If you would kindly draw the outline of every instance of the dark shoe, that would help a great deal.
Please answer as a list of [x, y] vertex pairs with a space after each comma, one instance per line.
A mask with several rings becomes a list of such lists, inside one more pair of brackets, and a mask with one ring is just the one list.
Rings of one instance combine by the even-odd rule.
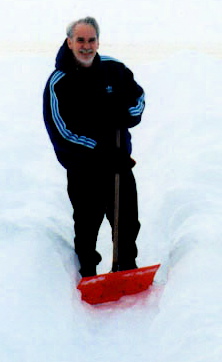
[[82, 266], [80, 270], [79, 269], [79, 273], [80, 273], [82, 277], [94, 276], [97, 275], [96, 268], [96, 266]]
[[137, 264], [136, 266], [135, 260], [134, 262], [124, 263], [125, 264], [120, 264], [119, 269], [121, 271], [127, 270], [138, 269]]
[[[131, 261], [122, 263], [120, 263], [118, 267], [118, 271], [123, 271], [127, 270], [138, 269], [137, 265], [136, 264], [135, 260]], [[114, 271], [113, 268], [112, 271]]]
[[78, 255], [79, 262], [81, 267], [79, 271], [82, 277], [95, 276], [96, 274], [97, 276], [96, 267], [100, 262], [102, 259], [101, 255], [96, 251], [95, 251], [93, 255], [89, 257], [86, 256], [88, 255]]

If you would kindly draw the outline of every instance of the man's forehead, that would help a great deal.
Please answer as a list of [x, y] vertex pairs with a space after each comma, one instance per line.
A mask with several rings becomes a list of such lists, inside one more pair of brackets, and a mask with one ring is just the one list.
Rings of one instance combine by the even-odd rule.
[[96, 35], [96, 31], [92, 25], [88, 24], [80, 23], [81, 24], [77, 24], [74, 29], [74, 36], [83, 37], [97, 37]]

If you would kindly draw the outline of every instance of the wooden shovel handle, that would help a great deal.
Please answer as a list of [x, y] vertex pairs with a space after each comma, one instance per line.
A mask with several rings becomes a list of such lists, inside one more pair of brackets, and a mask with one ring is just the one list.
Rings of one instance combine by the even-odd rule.
[[[118, 236], [119, 226], [119, 197], [120, 181], [120, 177], [119, 173], [115, 173], [115, 191], [114, 208], [114, 212], [113, 241], [113, 260], [112, 271], [114, 272], [118, 271], [118, 240], [119, 234]], [[120, 147], [120, 131], [121, 130], [117, 129], [116, 134], [116, 146], [118, 150]]]

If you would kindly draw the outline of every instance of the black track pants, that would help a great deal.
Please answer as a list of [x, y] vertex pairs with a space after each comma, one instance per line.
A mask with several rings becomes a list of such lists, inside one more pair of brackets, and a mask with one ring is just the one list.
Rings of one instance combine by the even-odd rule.
[[[103, 171], [97, 172], [87, 169], [67, 170], [68, 186], [68, 194], [74, 210], [75, 250], [78, 256], [81, 265], [97, 265], [101, 259], [100, 254], [96, 252], [96, 244], [99, 230], [105, 214], [113, 230], [114, 214], [114, 201], [115, 179], [114, 173], [110, 173]], [[120, 174], [120, 192], [119, 215], [119, 264], [126, 264], [137, 257], [136, 239], [140, 228], [140, 224], [138, 220], [138, 215], [137, 194], [136, 185], [132, 170]]]

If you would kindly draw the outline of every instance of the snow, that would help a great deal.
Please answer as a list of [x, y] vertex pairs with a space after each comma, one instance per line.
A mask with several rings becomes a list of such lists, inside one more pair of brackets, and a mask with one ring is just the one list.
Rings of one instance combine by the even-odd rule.
[[[1, 96], [1, 191], [1, 224], [0, 229], [1, 253], [0, 335], [1, 339], [0, 359], [4, 362], [20, 362], [51, 361], [55, 362], [120, 360], [124, 362], [147, 361], [191, 362], [204, 361], [218, 362], [221, 358], [222, 314], [221, 272], [222, 198], [221, 186], [222, 178], [221, 159], [222, 155], [221, 92], [222, 77], [221, 60], [196, 52], [184, 51], [175, 54], [161, 62], [153, 62], [135, 67], [135, 75], [147, 91], [147, 106], [141, 125], [132, 130], [134, 141], [134, 155], [138, 162], [135, 172], [138, 183], [138, 187], [142, 228], [138, 239], [139, 253], [138, 263], [140, 267], [161, 262], [162, 267], [151, 290], [140, 295], [124, 298], [118, 302], [98, 307], [89, 306], [82, 302], [76, 287], [78, 280], [78, 264], [73, 249], [72, 210], [66, 192], [66, 171], [57, 163], [42, 121], [41, 107], [44, 84], [52, 68], [51, 60], [45, 55], [18, 55], [1, 57], [1, 79], [5, 86]], [[99, 272], [106, 272], [110, 269], [111, 247], [109, 224], [104, 223], [98, 244], [104, 258]]]
[[[221, 104], [222, 84], [222, 60], [197, 51], [187, 50], [176, 52], [160, 61], [142, 62], [132, 65], [136, 77], [146, 90], [147, 105], [141, 125], [132, 130], [133, 138], [133, 154], [137, 162], [135, 173], [138, 185], [140, 216], [142, 227], [138, 239], [139, 254], [138, 263], [140, 267], [161, 262], [162, 266], [150, 290], [139, 295], [123, 298], [118, 302], [96, 307], [83, 303], [76, 288], [79, 279], [78, 263], [73, 250], [73, 233], [72, 210], [66, 191], [66, 171], [58, 164], [45, 130], [42, 118], [42, 93], [47, 78], [54, 66], [54, 58], [46, 54], [19, 53], [9, 54], [2, 52], [0, 58], [1, 99], [0, 103], [1, 119], [0, 150], [1, 186], [0, 261], [1, 268], [0, 279], [0, 361], [5, 362], [86, 362], [90, 361], [153, 362], [220, 362], [222, 354], [222, 294], [221, 290], [222, 258], [222, 142]], [[109, 271], [111, 263], [111, 243], [109, 225], [104, 221], [97, 245], [104, 258], [99, 268], [100, 273]]]

